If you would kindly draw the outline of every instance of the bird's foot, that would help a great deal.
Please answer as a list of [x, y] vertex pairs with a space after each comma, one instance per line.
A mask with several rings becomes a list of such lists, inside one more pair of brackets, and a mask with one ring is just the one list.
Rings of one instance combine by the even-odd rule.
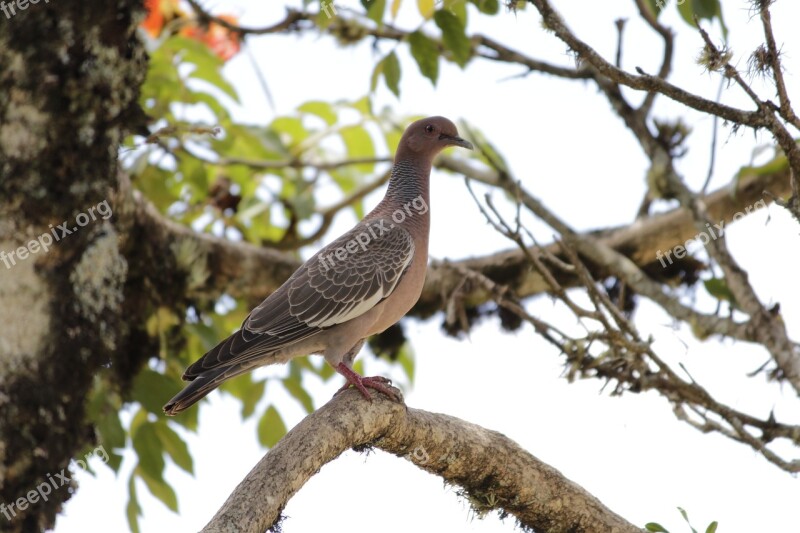
[[391, 386], [391, 380], [381, 376], [365, 377], [361, 376], [342, 362], [335, 369], [347, 379], [347, 383], [334, 394], [335, 396], [354, 385], [368, 401], [372, 401], [372, 398], [367, 389], [370, 388], [382, 393], [394, 401], [402, 403], [402, 398], [398, 391]]

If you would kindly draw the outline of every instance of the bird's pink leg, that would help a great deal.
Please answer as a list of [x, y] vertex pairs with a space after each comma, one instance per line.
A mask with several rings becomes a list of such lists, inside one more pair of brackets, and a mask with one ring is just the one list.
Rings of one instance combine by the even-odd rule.
[[381, 376], [363, 377], [342, 362], [335, 369], [347, 379], [347, 383], [334, 394], [336, 395], [354, 385], [368, 401], [372, 401], [372, 398], [366, 388], [371, 388], [380, 392], [397, 402], [402, 402], [402, 399], [395, 390], [389, 387], [391, 380]]

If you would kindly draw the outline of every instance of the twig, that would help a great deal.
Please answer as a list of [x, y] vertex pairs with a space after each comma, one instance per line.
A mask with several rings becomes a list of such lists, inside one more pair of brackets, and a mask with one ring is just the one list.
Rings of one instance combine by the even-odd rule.
[[298, 29], [298, 23], [305, 21], [310, 22], [309, 28], [314, 26], [311, 20], [312, 15], [292, 9], [287, 9], [287, 14], [285, 18], [274, 25], [258, 28], [243, 27], [232, 23], [222, 18], [213, 15], [201, 6], [197, 0], [186, 0], [193, 9], [201, 21], [212, 22], [230, 31], [244, 36], [249, 34], [256, 35], [279, 33], [294, 29]]
[[[705, 194], [713, 176], [716, 158], [717, 134], [719, 118], [720, 117], [714, 116], [712, 122], [712, 133], [709, 166], [705, 182], [701, 188], [700, 193]], [[718, 102], [721, 98], [722, 92], [725, 84], [725, 80], [721, 78], [716, 98]]]
[[788, 122], [800, 130], [800, 120], [793, 110], [784, 79], [782, 66], [780, 60], [780, 53], [776, 44], [772, 27], [771, 18], [769, 7], [770, 3], [765, 1], [761, 3], [760, 15], [764, 29], [764, 33], [769, 53], [769, 58], [773, 75], [775, 82], [779, 99], [781, 116]]

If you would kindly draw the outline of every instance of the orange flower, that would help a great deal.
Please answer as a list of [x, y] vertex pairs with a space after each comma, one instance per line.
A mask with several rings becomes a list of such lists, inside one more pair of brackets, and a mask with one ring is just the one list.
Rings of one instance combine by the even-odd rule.
[[153, 38], [158, 37], [166, 24], [168, 22], [175, 18], [184, 15], [178, 6], [179, 0], [145, 0], [145, 7], [147, 11], [147, 16], [141, 25]]
[[[226, 62], [240, 50], [240, 35], [212, 21], [207, 28], [198, 27], [196, 21], [190, 20], [186, 13], [180, 9], [179, 4], [180, 0], [144, 0], [148, 15], [141, 25], [151, 37], [159, 37], [167, 24], [177, 18], [181, 18], [187, 25], [180, 30], [180, 34], [206, 44], [217, 56]], [[238, 18], [231, 15], [222, 15], [218, 17], [232, 24], [238, 24]]]
[[[218, 24], [211, 22], [207, 29], [195, 26], [187, 27], [181, 30], [181, 34], [204, 43], [219, 57], [226, 62], [240, 51], [240, 35]], [[231, 15], [220, 15], [218, 18], [234, 24], [238, 24], [238, 18]]]

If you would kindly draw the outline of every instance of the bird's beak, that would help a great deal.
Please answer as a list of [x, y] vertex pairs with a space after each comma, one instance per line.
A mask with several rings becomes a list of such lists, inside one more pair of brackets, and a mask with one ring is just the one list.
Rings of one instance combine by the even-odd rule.
[[452, 136], [444, 134], [439, 135], [439, 140], [445, 140], [448, 145], [459, 146], [473, 151], [473, 145], [469, 142], [460, 137], [456, 136]]

